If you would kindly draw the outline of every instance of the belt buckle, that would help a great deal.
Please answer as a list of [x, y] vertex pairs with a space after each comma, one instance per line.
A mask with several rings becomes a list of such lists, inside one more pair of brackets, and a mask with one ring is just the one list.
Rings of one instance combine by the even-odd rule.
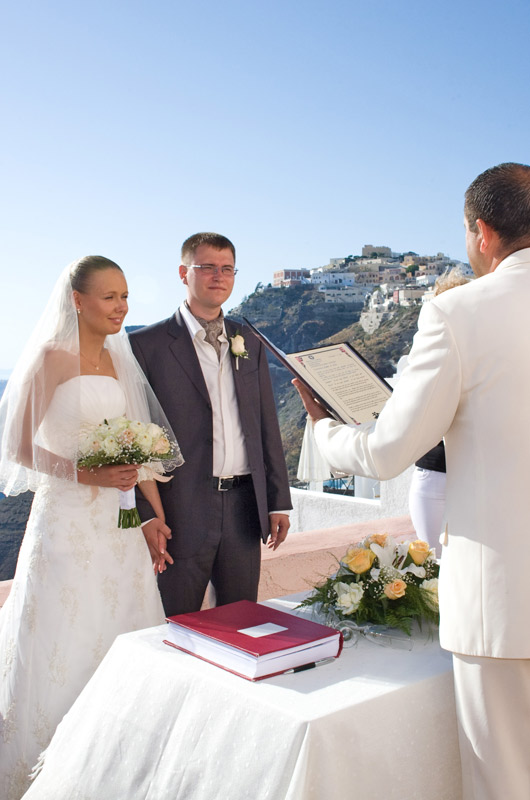
[[[233, 488], [233, 484], [234, 476], [233, 475], [229, 476], [218, 477], [218, 481], [217, 490], [220, 491], [227, 491], [232, 488]], [[231, 482], [229, 486], [224, 487], [223, 484], [224, 481], [229, 481]]]

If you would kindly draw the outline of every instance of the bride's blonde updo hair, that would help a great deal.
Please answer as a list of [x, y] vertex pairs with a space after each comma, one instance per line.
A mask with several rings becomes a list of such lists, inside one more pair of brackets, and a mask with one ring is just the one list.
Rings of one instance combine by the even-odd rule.
[[92, 274], [97, 271], [102, 271], [108, 269], [116, 269], [123, 273], [123, 271], [120, 266], [108, 258], [101, 256], [92, 256], [84, 256], [72, 264], [70, 271], [70, 280], [72, 289], [87, 294], [89, 281]]

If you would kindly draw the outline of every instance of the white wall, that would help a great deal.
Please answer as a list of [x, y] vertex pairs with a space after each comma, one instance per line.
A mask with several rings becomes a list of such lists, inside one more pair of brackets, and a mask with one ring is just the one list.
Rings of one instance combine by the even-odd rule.
[[408, 497], [413, 465], [394, 479], [380, 482], [380, 499], [371, 500], [300, 489], [291, 489], [291, 496], [293, 507], [290, 532], [301, 532], [328, 528], [358, 522], [391, 517], [403, 516], [409, 514]]

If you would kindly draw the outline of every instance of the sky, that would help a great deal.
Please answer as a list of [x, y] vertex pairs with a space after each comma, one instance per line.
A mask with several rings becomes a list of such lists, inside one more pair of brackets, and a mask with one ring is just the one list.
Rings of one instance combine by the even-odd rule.
[[91, 0], [90, 4], [70, 0], [4, 0], [0, 5], [1, 122], [0, 127], [0, 376], [12, 368], [63, 267], [87, 253], [105, 255], [123, 267], [131, 290], [128, 324], [146, 324], [169, 316], [185, 297], [178, 273], [180, 243], [195, 231], [213, 230], [225, 234], [236, 244], [239, 273], [227, 310], [253, 292], [258, 282], [269, 283], [275, 269], [322, 266], [334, 257], [359, 254], [364, 244], [385, 245], [399, 252], [438, 253], [465, 260], [462, 212], [464, 190], [479, 172], [501, 161], [530, 162], [529, 48], [530, 4], [527, 0], [482, 1], [376, 0], [222, 0]]

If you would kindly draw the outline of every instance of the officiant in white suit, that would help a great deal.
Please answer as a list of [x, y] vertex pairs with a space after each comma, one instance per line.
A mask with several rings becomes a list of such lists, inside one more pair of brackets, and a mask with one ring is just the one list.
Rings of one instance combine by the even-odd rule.
[[530, 793], [530, 631], [528, 620], [530, 605], [530, 525], [529, 521], [530, 453], [530, 166], [507, 162], [483, 172], [468, 188], [465, 199], [466, 248], [477, 280], [436, 297], [422, 309], [408, 365], [372, 431], [360, 432], [331, 420], [303, 387], [298, 387], [306, 408], [315, 422], [315, 439], [332, 466], [354, 474], [387, 479], [395, 477], [445, 436], [447, 464], [447, 528], [443, 544], [440, 583], [440, 644], [453, 653], [456, 697], [465, 800], [528, 800]]

